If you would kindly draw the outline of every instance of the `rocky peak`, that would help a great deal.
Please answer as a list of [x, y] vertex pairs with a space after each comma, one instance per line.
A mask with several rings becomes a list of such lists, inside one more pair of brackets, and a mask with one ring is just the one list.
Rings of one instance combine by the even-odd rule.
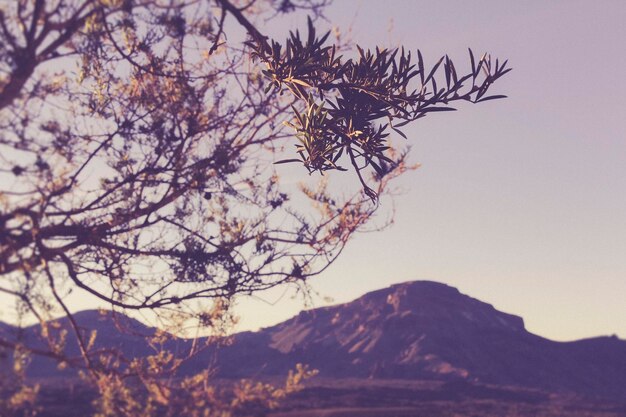
[[[413, 281], [393, 285], [387, 288], [369, 293], [352, 302], [340, 306], [326, 308], [330, 310], [337, 310], [335, 315], [348, 319], [351, 313], [359, 315], [370, 314], [370, 318], [375, 316], [391, 318], [404, 317], [411, 317], [422, 324], [433, 323], [453, 323], [457, 326], [468, 326], [474, 328], [488, 328], [512, 331], [525, 331], [523, 318], [498, 311], [490, 304], [482, 302], [463, 294], [456, 288], [440, 283], [429, 281]], [[310, 317], [315, 316], [315, 310], [309, 313]]]

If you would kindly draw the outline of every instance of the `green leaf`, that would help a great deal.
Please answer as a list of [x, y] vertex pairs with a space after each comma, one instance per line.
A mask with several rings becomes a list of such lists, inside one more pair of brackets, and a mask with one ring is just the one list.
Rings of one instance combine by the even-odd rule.
[[393, 130], [405, 139], [408, 139], [406, 135], [401, 131], [395, 127], [392, 127]]
[[451, 107], [432, 107], [424, 109], [423, 108], [422, 112], [439, 112], [452, 111], [456, 111], [456, 109]]
[[468, 48], [469, 53], [470, 57], [471, 66], [472, 70], [472, 75], [475, 76], [476, 74], [476, 68], [474, 55], [471, 49], [472, 48]]
[[299, 159], [284, 159], [276, 162], [273, 164], [281, 164], [290, 163], [299, 162], [297, 163], [303, 162]]
[[486, 101], [491, 100], [506, 98], [508, 97], [505, 95], [493, 95], [491, 96], [485, 97], [480, 99], [476, 101], [477, 103]]

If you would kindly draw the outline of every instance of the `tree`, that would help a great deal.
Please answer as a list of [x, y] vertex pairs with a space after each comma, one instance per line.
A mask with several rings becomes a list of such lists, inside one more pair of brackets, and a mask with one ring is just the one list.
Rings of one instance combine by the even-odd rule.
[[[429, 69], [418, 50], [416, 59], [405, 50], [362, 50], [345, 57], [345, 45], [330, 42], [330, 32], [319, 37], [310, 18], [306, 35], [291, 33], [283, 44], [265, 36], [254, 21], [301, 9], [317, 17], [327, 2], [323, 0], [233, 2], [189, 0], [21, 0], [4, 5], [0, 17], [0, 292], [14, 298], [21, 312], [35, 316], [43, 324], [57, 311], [72, 317], [65, 300], [72, 290], [85, 291], [121, 311], [149, 309], [164, 317], [174, 313], [196, 318], [201, 325], [216, 326], [216, 318], [225, 318], [231, 298], [291, 282], [305, 285], [307, 279], [324, 271], [337, 257], [353, 233], [363, 228], [373, 217], [390, 181], [407, 171], [406, 151], [389, 147], [390, 132], [405, 137], [399, 128], [432, 112], [454, 110], [449, 105], [458, 101], [478, 102], [504, 97], [486, 95], [492, 83], [509, 71], [506, 65], [485, 55], [476, 60], [470, 49], [471, 70], [461, 76], [446, 55]], [[296, 189], [278, 176], [288, 162], [300, 163], [310, 172], [351, 171], [361, 184], [351, 197], [338, 196], [324, 185]], [[72, 321], [85, 368], [93, 371], [92, 378], [114, 378], [94, 355], [93, 344]], [[192, 300], [214, 301], [214, 310], [195, 309]], [[63, 355], [52, 340], [49, 353]], [[14, 342], [3, 340], [4, 346], [15, 347]]]

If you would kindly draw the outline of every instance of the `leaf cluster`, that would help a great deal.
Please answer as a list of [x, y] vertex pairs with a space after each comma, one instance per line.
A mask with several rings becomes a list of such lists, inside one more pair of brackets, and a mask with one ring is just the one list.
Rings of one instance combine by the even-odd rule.
[[506, 97], [502, 95], [486, 95], [492, 84], [511, 70], [505, 61], [493, 60], [486, 54], [476, 60], [471, 48], [469, 52], [471, 71], [460, 74], [452, 60], [447, 55], [440, 58], [433, 67], [427, 68], [419, 49], [416, 58], [405, 48], [365, 50], [357, 45], [358, 55], [354, 58], [347, 58], [338, 52], [338, 47], [327, 43], [330, 32], [318, 37], [312, 21], [308, 19], [308, 35], [303, 39], [298, 31], [291, 33], [284, 45], [274, 40], [259, 39], [249, 42], [255, 56], [265, 64], [266, 68], [263, 73], [269, 81], [266, 91], [289, 91], [302, 106], [303, 112], [294, 108], [294, 120], [286, 124], [295, 130], [298, 141], [296, 148], [297, 158], [282, 160], [278, 163], [300, 162], [310, 171], [347, 170], [339, 163], [346, 158], [360, 179], [366, 193], [375, 200], [376, 196], [360, 172], [370, 166], [381, 179], [395, 162], [386, 153], [390, 147], [388, 138], [392, 130], [406, 139], [400, 128], [432, 112], [456, 110], [451, 105], [459, 100], [475, 103]]

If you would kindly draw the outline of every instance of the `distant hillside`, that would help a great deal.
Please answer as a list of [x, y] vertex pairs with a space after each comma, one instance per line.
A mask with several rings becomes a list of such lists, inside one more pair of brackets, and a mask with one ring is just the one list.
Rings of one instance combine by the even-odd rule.
[[[462, 294], [455, 288], [435, 282], [417, 281], [397, 285], [369, 293], [351, 303], [305, 311], [289, 320], [258, 332], [246, 332], [235, 335], [231, 345], [205, 352], [186, 364], [182, 371], [194, 370], [215, 363], [221, 377], [241, 377], [283, 375], [297, 363], [306, 363], [319, 370], [322, 378], [357, 378], [462, 381], [508, 386], [518, 386], [557, 392], [569, 392], [595, 397], [626, 400], [626, 341], [613, 337], [603, 337], [564, 343], [552, 341], [527, 332], [520, 317], [497, 311], [493, 306]], [[151, 349], [134, 336], [117, 334], [110, 317], [84, 312], [76, 316], [82, 326], [98, 329], [98, 339], [109, 345], [121, 346], [127, 354], [145, 354]], [[37, 375], [47, 375], [55, 371], [40, 358], [31, 371]], [[132, 320], [131, 324], [140, 333], [149, 334], [154, 331]], [[187, 349], [189, 342], [180, 340], [175, 347], [180, 351]]]
[[[568, 391], [595, 396], [605, 396], [626, 399], [626, 341], [613, 337], [604, 337], [564, 343], [551, 341], [527, 332], [520, 317], [500, 312], [490, 305], [462, 294], [455, 288], [435, 282], [417, 281], [397, 285], [369, 293], [350, 303], [302, 312], [297, 316], [278, 325], [258, 332], [237, 335], [233, 346], [221, 353], [219, 362], [225, 375], [241, 376], [252, 373], [281, 374], [296, 362], [308, 363], [326, 377], [358, 377], [363, 378], [463, 380], [504, 385], [515, 385], [557, 391]], [[234, 358], [246, 358], [243, 364]]]
[[[157, 329], [148, 327], [138, 321], [123, 315], [111, 312], [96, 310], [87, 310], [75, 313], [74, 318], [85, 341], [89, 341], [92, 331], [96, 330], [96, 342], [94, 346], [98, 349], [114, 349], [120, 352], [127, 358], [146, 356], [150, 354], [154, 354], [157, 350], [148, 343], [146, 339], [154, 335]], [[39, 325], [35, 325], [21, 329], [17, 329], [2, 323], [0, 327], [0, 336], [16, 339], [33, 349], [49, 350], [48, 345], [41, 336], [41, 329]], [[61, 332], [67, 332], [64, 355], [75, 360], [76, 364], [82, 364], [79, 347], [68, 319], [61, 318], [48, 323], [48, 331], [57, 341]], [[76, 374], [76, 370], [69, 367], [59, 372], [57, 361], [45, 356], [33, 355], [27, 371], [29, 376], [36, 377], [63, 376], [71, 376]], [[189, 348], [191, 341], [179, 339], [168, 343], [167, 347], [172, 350], [186, 352]]]

